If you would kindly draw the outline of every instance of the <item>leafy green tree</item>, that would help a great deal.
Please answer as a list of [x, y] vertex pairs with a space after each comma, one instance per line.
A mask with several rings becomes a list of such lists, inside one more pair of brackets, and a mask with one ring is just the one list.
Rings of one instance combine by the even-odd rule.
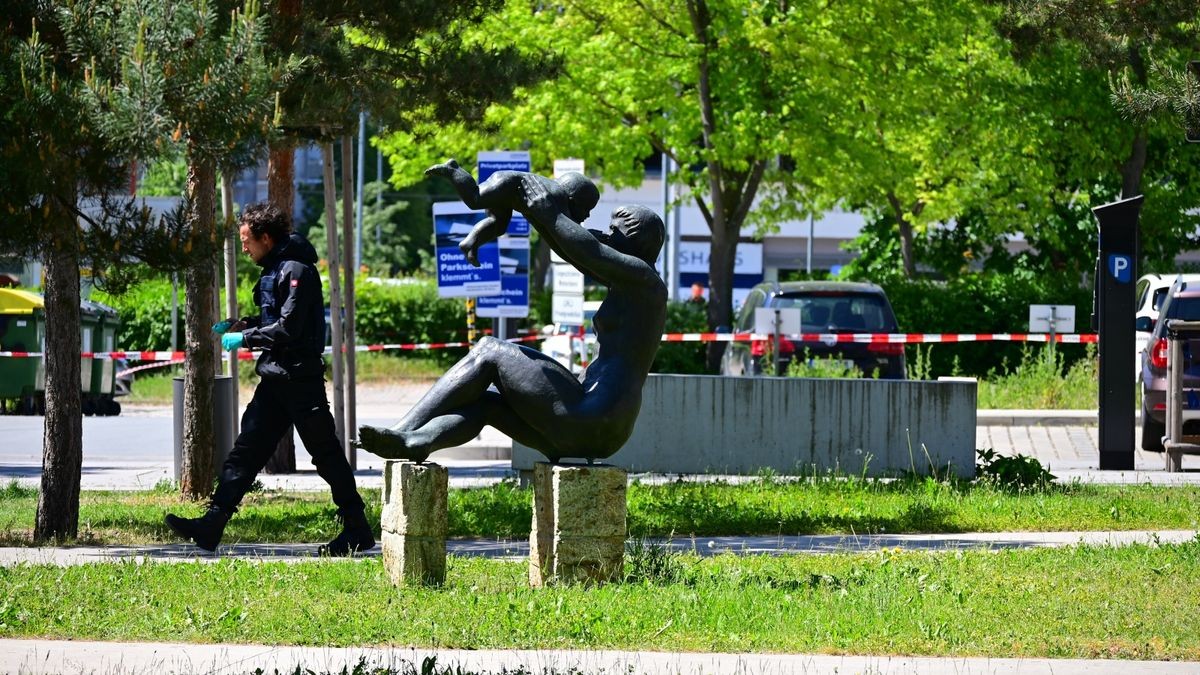
[[154, 155], [161, 146], [164, 121], [154, 103], [159, 74], [149, 63], [143, 24], [130, 19], [129, 3], [122, 0], [84, 0], [68, 3], [30, 1], [9, 3], [4, 24], [0, 24], [0, 115], [0, 210], [0, 246], [11, 252], [41, 257], [45, 265], [46, 337], [46, 403], [42, 482], [34, 532], [35, 540], [70, 538], [77, 533], [79, 486], [82, 455], [79, 319], [80, 268], [85, 265], [114, 283], [132, 260], [140, 260], [160, 269], [178, 269], [206, 253], [205, 242], [196, 239], [190, 222], [177, 217], [156, 220], [135, 201], [116, 197], [129, 182], [129, 161]]
[[[1182, 77], [1181, 66], [1200, 44], [1200, 6], [1186, 0], [1166, 0], [1148, 3], [1119, 0], [1062, 0], [1055, 2], [1033, 2], [1026, 0], [997, 0], [1005, 11], [997, 24], [1022, 64], [1036, 71], [1049, 60], [1060, 61], [1066, 56], [1073, 59], [1074, 68], [1060, 67], [1060, 81], [1070, 78], [1088, 82], [1118, 107], [1095, 103], [1078, 118], [1061, 113], [1076, 107], [1072, 95], [1061, 91], [1052, 101], [1061, 121], [1088, 124], [1077, 133], [1090, 138], [1091, 148], [1076, 146], [1076, 164], [1091, 162], [1100, 166], [1089, 174], [1077, 169], [1067, 184], [1074, 183], [1078, 194], [1091, 195], [1093, 205], [1118, 197], [1146, 196], [1140, 220], [1143, 258], [1150, 264], [1172, 268], [1177, 251], [1196, 245], [1192, 234], [1200, 223], [1193, 212], [1200, 199], [1197, 170], [1177, 129], [1152, 114], [1154, 106], [1146, 106]], [[1057, 214], [1068, 211], [1085, 198], [1056, 203]], [[1183, 98], [1166, 104], [1185, 114], [1189, 107]], [[1065, 231], [1078, 232], [1086, 227], [1075, 221]], [[1179, 64], [1180, 69], [1159, 64]]]
[[216, 224], [216, 179], [218, 168], [228, 171], [250, 163], [272, 132], [275, 122], [275, 94], [288, 78], [290, 63], [270, 63], [265, 53], [266, 21], [255, 0], [218, 5], [204, 0], [175, 3], [135, 3], [127, 10], [131, 29], [135, 26], [140, 39], [123, 64], [128, 69], [140, 63], [155, 76], [145, 95], [155, 101], [165, 123], [159, 128], [182, 146], [187, 165], [186, 191], [187, 219], [194, 241], [213, 253], [187, 268], [184, 278], [188, 301], [185, 311], [184, 445], [181, 490], [186, 497], [203, 498], [212, 490], [214, 433], [212, 413], [212, 395], [217, 349], [210, 327], [215, 321], [215, 293], [218, 264], [216, 252], [227, 235]]
[[[381, 147], [390, 154], [397, 184], [449, 155], [468, 161], [477, 150], [499, 147], [530, 147], [535, 168], [547, 173], [553, 157], [583, 157], [607, 182], [617, 186], [639, 184], [644, 177], [643, 158], [664, 152], [685, 169], [675, 176], [700, 209], [713, 235], [710, 269], [711, 297], [707, 317], [710, 326], [731, 324], [733, 271], [739, 231], [748, 224], [770, 225], [773, 220], [802, 212], [814, 202], [801, 188], [806, 182], [806, 166], [780, 168], [777, 156], [803, 142], [785, 143], [788, 138], [805, 139], [813, 118], [826, 109], [822, 93], [801, 64], [773, 59], [769, 46], [790, 31], [810, 27], [823, 2], [755, 3], [736, 0], [587, 0], [549, 9], [513, 1], [487, 32], [494, 40], [504, 36], [522, 49], [563, 54], [563, 76], [520, 91], [516, 104], [486, 108], [481, 123], [455, 126], [427, 123], [386, 137]], [[453, 90], [467, 101], [485, 91], [462, 85]], [[721, 343], [714, 343], [707, 355], [710, 369], [719, 361]], [[772, 201], [773, 208], [751, 209], [759, 197]]]

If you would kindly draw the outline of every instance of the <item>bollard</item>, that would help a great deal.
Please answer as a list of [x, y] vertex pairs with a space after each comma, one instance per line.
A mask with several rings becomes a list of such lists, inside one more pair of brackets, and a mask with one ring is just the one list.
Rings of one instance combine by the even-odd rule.
[[[231, 376], [215, 376], [212, 397], [213, 404], [214, 448], [213, 460], [214, 478], [220, 476], [223, 464], [230, 451], [235, 440], [234, 423], [237, 412], [234, 408], [235, 383]], [[184, 409], [184, 377], [174, 377], [173, 382], [174, 464], [174, 479], [177, 483], [181, 480], [183, 445]]]

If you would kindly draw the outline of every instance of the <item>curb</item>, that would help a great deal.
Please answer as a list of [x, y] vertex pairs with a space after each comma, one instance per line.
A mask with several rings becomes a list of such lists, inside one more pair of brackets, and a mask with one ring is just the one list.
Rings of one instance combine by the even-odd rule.
[[[1030, 410], [1008, 409], [979, 409], [975, 426], [1098, 426], [1098, 410]], [[1135, 414], [1135, 420], [1141, 417]]]

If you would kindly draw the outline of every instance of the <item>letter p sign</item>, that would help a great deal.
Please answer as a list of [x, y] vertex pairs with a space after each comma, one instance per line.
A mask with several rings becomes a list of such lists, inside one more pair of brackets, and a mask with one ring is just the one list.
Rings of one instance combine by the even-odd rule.
[[1117, 254], [1110, 254], [1108, 258], [1108, 269], [1113, 278], [1120, 283], [1127, 283], [1131, 280], [1132, 270], [1132, 259], [1128, 256]]

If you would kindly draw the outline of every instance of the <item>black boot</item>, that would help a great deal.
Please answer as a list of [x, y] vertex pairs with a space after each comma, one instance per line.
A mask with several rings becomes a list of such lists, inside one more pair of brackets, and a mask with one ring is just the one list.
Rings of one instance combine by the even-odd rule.
[[343, 522], [343, 528], [340, 534], [327, 544], [319, 547], [318, 554], [323, 555], [344, 557], [356, 553], [367, 551], [376, 545], [372, 530], [362, 510], [348, 515], [339, 511], [338, 518]]
[[178, 535], [184, 538], [193, 540], [198, 547], [211, 552], [215, 551], [220, 542], [225, 527], [233, 512], [222, 508], [214, 504], [210, 504], [205, 514], [198, 518], [184, 518], [168, 513], [165, 518], [166, 525]]

